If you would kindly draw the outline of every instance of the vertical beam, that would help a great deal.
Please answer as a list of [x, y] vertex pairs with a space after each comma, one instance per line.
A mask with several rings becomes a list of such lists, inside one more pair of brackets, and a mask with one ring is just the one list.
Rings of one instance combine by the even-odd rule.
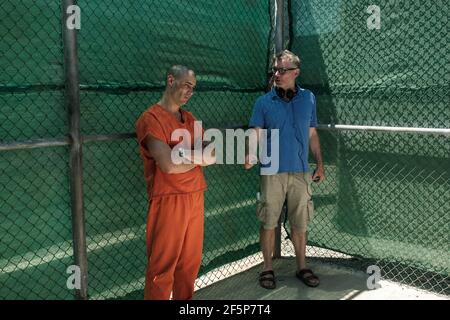
[[69, 112], [70, 131], [69, 135], [70, 145], [70, 179], [71, 201], [73, 240], [73, 247], [75, 263], [80, 269], [80, 287], [75, 290], [76, 298], [85, 300], [88, 298], [87, 291], [87, 256], [85, 226], [83, 195], [82, 140], [80, 132], [80, 104], [77, 47], [77, 30], [68, 28], [67, 23], [68, 18], [73, 14], [71, 10], [67, 13], [69, 7], [75, 5], [76, 0], [62, 0], [62, 25], [64, 56], [65, 84], [65, 89], [66, 105]]
[[284, 48], [284, 29], [285, 19], [284, 15], [285, 15], [284, 5], [285, 1], [283, 0], [276, 0], [276, 10], [275, 31], [275, 51], [278, 52], [283, 50]]
[[[276, 9], [275, 32], [275, 51], [278, 52], [282, 51], [284, 48], [284, 16], [285, 12], [284, 7], [284, 0], [276, 0]], [[281, 226], [284, 213], [283, 211], [278, 222], [278, 225], [275, 231], [275, 244], [273, 256], [275, 258], [281, 258]]]

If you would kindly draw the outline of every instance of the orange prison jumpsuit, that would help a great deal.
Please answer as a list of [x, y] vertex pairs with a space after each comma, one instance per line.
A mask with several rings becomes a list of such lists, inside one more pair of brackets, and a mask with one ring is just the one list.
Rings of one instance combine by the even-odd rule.
[[155, 300], [169, 299], [173, 290], [173, 299], [180, 300], [192, 299], [194, 289], [194, 283], [201, 265], [204, 227], [204, 192], [206, 185], [201, 166], [198, 166], [187, 172], [179, 174], [169, 174], [162, 172], [148, 151], [145, 144], [145, 138], [149, 135], [166, 143], [172, 148], [180, 141], [171, 141], [171, 133], [178, 128], [185, 128], [190, 131], [193, 144], [194, 138], [194, 123], [195, 119], [191, 113], [181, 109], [183, 122], [179, 121], [175, 116], [156, 104], [145, 111], [136, 122], [137, 137], [140, 145], [140, 152], [144, 162], [144, 173], [147, 184], [147, 190], [149, 201], [146, 236], [148, 264], [146, 274], [144, 298]]

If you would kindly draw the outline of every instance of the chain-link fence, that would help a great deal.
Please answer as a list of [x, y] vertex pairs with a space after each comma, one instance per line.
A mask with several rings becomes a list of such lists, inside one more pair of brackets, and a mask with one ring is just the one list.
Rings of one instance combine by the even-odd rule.
[[[65, 287], [67, 277], [65, 270], [73, 261], [70, 204], [68, 153], [67, 147], [53, 147], [34, 149], [23, 149], [19, 144], [16, 149], [0, 152], [0, 299], [15, 299], [19, 298], [38, 299], [70, 299], [74, 294]], [[63, 56], [61, 45], [61, 8], [57, 1], [2, 1], [0, 5], [0, 67], [2, 71], [0, 75], [0, 144], [21, 143], [30, 140], [64, 137], [68, 130], [67, 117], [67, 110], [64, 104]]]
[[[133, 134], [135, 121], [144, 110], [161, 97], [166, 69], [174, 63], [189, 65], [197, 72], [198, 89], [187, 106], [207, 127], [227, 128], [247, 124], [255, 98], [264, 93], [270, 57], [276, 38], [274, 26], [276, 13], [274, 1], [190, 1], [78, 1], [82, 27], [77, 31], [83, 168], [83, 187], [89, 295], [91, 299], [141, 299], [146, 265], [145, 234], [147, 202], [141, 161]], [[1, 65], [0, 91], [0, 299], [73, 299], [73, 291], [68, 288], [68, 267], [74, 264], [72, 232], [69, 144], [69, 112], [65, 98], [62, 2], [25, 0], [21, 2], [5, 1], [0, 4]], [[448, 157], [450, 153], [448, 137], [403, 133], [343, 131], [320, 131], [328, 178], [327, 182], [315, 187], [316, 218], [311, 226], [310, 245], [331, 250], [326, 256], [331, 259], [341, 252], [358, 258], [359, 263], [379, 265], [384, 276], [448, 294], [450, 186]], [[448, 103], [448, 59], [442, 26], [447, 3], [425, 1], [416, 7], [386, 4], [386, 21], [382, 18], [382, 29], [368, 32], [366, 7], [355, 2], [286, 1], [284, 5], [285, 42], [302, 58], [302, 83], [316, 93], [320, 123], [449, 128], [450, 114]], [[239, 165], [217, 165], [204, 170], [209, 187], [206, 194], [204, 254], [200, 274], [201, 285], [209, 284], [221, 275], [208, 274], [216, 268], [259, 252], [258, 225], [255, 216], [256, 194], [259, 188], [257, 167], [246, 173]], [[417, 15], [405, 25], [427, 24], [419, 35], [402, 32], [407, 29], [394, 17], [406, 11]], [[389, 23], [401, 25], [391, 36]], [[290, 255], [290, 247], [283, 241], [283, 253]]]
[[[303, 1], [289, 1], [289, 46], [302, 57], [302, 74], [299, 82], [316, 93], [320, 123], [367, 126], [392, 127], [380, 132], [356, 131], [321, 131], [322, 149], [327, 161], [328, 182], [316, 187], [316, 221], [311, 225], [310, 242], [318, 247], [331, 249], [357, 257], [364, 267], [378, 264], [384, 277], [449, 294], [449, 257], [450, 204], [450, 135], [428, 135], [420, 128], [438, 128], [450, 128], [449, 85], [449, 53], [446, 39], [449, 4], [444, 1], [331, 1], [309, 0]], [[407, 133], [397, 127], [419, 128]]]
[[[314, 185], [315, 220], [311, 223], [309, 238], [310, 249], [307, 255], [324, 260], [333, 261], [355, 267], [364, 271], [371, 265], [379, 267], [383, 278], [390, 279], [448, 295], [449, 267], [450, 256], [449, 251], [450, 174], [448, 167], [449, 138], [444, 136], [420, 135], [408, 133], [343, 131], [322, 132], [322, 148], [326, 151], [326, 165], [327, 179], [325, 183]], [[289, 242], [284, 242], [282, 250], [285, 255], [294, 255], [294, 250]], [[331, 249], [324, 256], [322, 248]], [[342, 253], [346, 253], [346, 258], [342, 258]]]
[[[133, 134], [135, 121], [144, 110], [159, 99], [164, 88], [165, 72], [174, 63], [188, 65], [197, 72], [198, 90], [187, 107], [208, 127], [226, 128], [246, 123], [254, 100], [264, 92], [269, 52], [268, 46], [273, 36], [270, 3], [266, 1], [241, 1], [225, 3], [221, 1], [159, 2], [142, 0], [129, 2], [117, 1], [77, 1], [81, 22], [77, 31], [81, 122], [80, 126], [83, 137], [83, 187], [89, 294], [94, 299], [117, 298], [142, 298], [143, 280], [146, 265], [145, 232], [147, 201], [141, 161]], [[8, 0], [0, 5], [2, 45], [1, 108], [1, 210], [1, 297], [5, 299], [28, 298], [72, 298], [72, 291], [67, 288], [67, 268], [73, 264], [71, 225], [69, 150], [65, 147], [22, 149], [39, 146], [39, 138], [46, 146], [52, 143], [67, 145], [70, 120], [64, 100], [64, 45], [62, 37], [62, 2], [26, 1], [19, 4]], [[245, 176], [238, 165], [205, 169], [210, 191], [206, 195], [206, 226], [204, 256], [201, 273], [257, 251], [257, 227], [254, 222], [253, 207], [257, 178], [256, 171]]]

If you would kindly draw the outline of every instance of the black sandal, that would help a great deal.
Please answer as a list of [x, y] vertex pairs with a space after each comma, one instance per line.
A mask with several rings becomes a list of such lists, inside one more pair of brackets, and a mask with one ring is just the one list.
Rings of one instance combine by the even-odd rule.
[[299, 279], [308, 286], [311, 287], [317, 287], [319, 284], [319, 278], [313, 273], [311, 269], [303, 269], [301, 270], [296, 272], [296, 277]]
[[260, 286], [266, 289], [275, 289], [276, 287], [275, 276], [273, 270], [267, 270], [269, 271], [264, 271], [259, 274], [259, 282]]

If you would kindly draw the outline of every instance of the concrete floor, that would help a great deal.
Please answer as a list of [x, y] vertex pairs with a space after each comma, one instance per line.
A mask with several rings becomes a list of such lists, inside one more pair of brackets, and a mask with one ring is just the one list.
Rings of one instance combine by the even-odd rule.
[[294, 273], [296, 269], [294, 258], [284, 258], [274, 260], [274, 269], [277, 280], [277, 287], [273, 290], [264, 289], [258, 285], [258, 274], [261, 269], [261, 264], [196, 291], [194, 300], [362, 300], [402, 300], [443, 299], [450, 300], [450, 297], [441, 295], [385, 280], [379, 280], [380, 288], [369, 291], [367, 284], [368, 274], [345, 267], [317, 261], [311, 261], [308, 266], [320, 277], [321, 283], [316, 289], [308, 287], [295, 277]]

